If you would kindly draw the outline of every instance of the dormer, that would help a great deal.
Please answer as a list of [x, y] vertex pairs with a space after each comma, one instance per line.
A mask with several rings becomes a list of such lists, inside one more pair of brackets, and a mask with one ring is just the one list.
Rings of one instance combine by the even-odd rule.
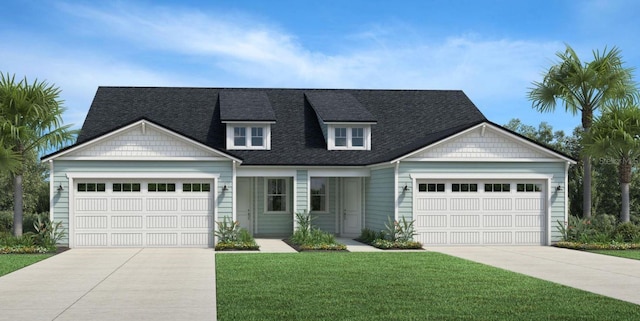
[[229, 150], [271, 150], [271, 124], [274, 124], [276, 120], [275, 115], [266, 93], [260, 91], [239, 89], [235, 90], [222, 90], [219, 95], [220, 105], [220, 112], [221, 122], [226, 124], [226, 148]]
[[316, 113], [326, 141], [328, 150], [371, 150], [371, 125], [378, 123], [373, 115], [354, 97], [350, 93], [341, 91], [325, 91], [319, 90], [305, 92], [305, 97]]

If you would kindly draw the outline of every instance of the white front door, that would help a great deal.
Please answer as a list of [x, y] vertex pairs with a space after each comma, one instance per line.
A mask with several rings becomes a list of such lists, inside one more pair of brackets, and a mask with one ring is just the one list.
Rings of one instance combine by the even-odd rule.
[[237, 183], [236, 194], [236, 219], [240, 224], [241, 227], [247, 229], [253, 235], [253, 224], [252, 201], [252, 189], [251, 178], [245, 177], [237, 178], [236, 185]]
[[362, 197], [361, 178], [343, 178], [343, 191], [342, 195], [343, 203], [342, 220], [343, 218], [342, 231], [342, 236], [353, 237], [357, 236], [361, 233], [362, 223]]

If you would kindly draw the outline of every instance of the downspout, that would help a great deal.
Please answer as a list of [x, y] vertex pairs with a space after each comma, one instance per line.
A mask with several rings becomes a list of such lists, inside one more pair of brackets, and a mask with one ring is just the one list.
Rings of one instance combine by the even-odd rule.
[[399, 203], [398, 205], [399, 199], [399, 165], [400, 161], [396, 161], [395, 163], [394, 172], [394, 219], [396, 222], [399, 218]]

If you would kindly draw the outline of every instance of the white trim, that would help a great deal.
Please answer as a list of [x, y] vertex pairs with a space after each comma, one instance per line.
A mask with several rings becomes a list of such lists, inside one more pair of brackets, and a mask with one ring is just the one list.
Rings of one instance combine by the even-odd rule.
[[336, 125], [353, 126], [370, 125], [374, 125], [378, 123], [376, 122], [372, 122], [368, 121], [362, 122], [329, 122], [323, 121], [324, 124], [329, 125]]
[[277, 122], [273, 121], [221, 121], [221, 123], [226, 124], [267, 124], [274, 124]]
[[84, 148], [104, 140], [135, 127], [145, 124], [170, 136], [172, 136], [206, 151], [216, 154], [228, 159], [235, 160], [241, 163], [241, 160], [196, 141], [181, 135], [175, 132], [149, 122], [145, 120], [141, 120], [127, 126], [120, 128], [68, 149], [55, 155], [42, 159], [43, 162], [53, 159], [59, 158], [63, 156]]
[[343, 168], [341, 169], [312, 169], [308, 170], [308, 175], [316, 177], [338, 177], [336, 176], [345, 177], [370, 177], [370, 169], [364, 168]]
[[527, 140], [492, 124], [485, 122], [483, 122], [472, 127], [449, 136], [429, 145], [409, 153], [390, 161], [391, 164], [397, 161], [404, 160], [414, 155], [422, 153], [439, 145], [443, 144], [460, 136], [484, 126], [489, 127], [499, 132], [505, 136], [511, 139], [526, 145], [540, 152], [571, 163], [575, 164], [575, 161], [565, 156]]
[[551, 206], [552, 186], [551, 177], [546, 180], [547, 188], [547, 192], [546, 190], [547, 195], [545, 203], [545, 213], [547, 217], [547, 222], [545, 230], [546, 236], [546, 240], [545, 245], [550, 245], [551, 243]]
[[405, 162], [426, 162], [424, 161], [433, 162], [566, 162], [566, 160], [555, 158], [498, 158], [500, 157], [492, 158], [448, 158], [412, 158], [402, 160]]
[[66, 174], [66, 178], [73, 179], [93, 178], [100, 179], [102, 178], [107, 179], [111, 178], [120, 179], [134, 178], [147, 179], [182, 179], [180, 178], [189, 179], [218, 179], [221, 174], [203, 173], [178, 173], [174, 172], [170, 173], [152, 172], [133, 172], [129, 173], [119, 172], [98, 172], [100, 173], [92, 172], [70, 172]]
[[[292, 199], [291, 201], [292, 205], [292, 211], [294, 223], [295, 226], [295, 214], [297, 211], [297, 180], [298, 176], [296, 171], [296, 175], [292, 180], [292, 193], [291, 191]], [[289, 203], [289, 200], [287, 200], [287, 203]]]
[[237, 204], [236, 206], [237, 195], [236, 190], [237, 192], [236, 167], [236, 163], [234, 160], [232, 163], [232, 180], [231, 187], [230, 189], [229, 187], [227, 192], [231, 192], [232, 196], [232, 219], [234, 222], [237, 221]]
[[[290, 181], [293, 180], [295, 185], [295, 177], [291, 179], [288, 177], [265, 177], [263, 181], [264, 181], [264, 203], [263, 214], [290, 214], [290, 203], [293, 203], [293, 207], [295, 210], [295, 199], [292, 198], [292, 194], [295, 193], [291, 191], [292, 185], [291, 187]], [[285, 211], [268, 211], [268, 183], [269, 179], [283, 179], [285, 182]], [[291, 212], [294, 214], [296, 212]]]
[[108, 157], [102, 156], [98, 157], [88, 156], [64, 156], [56, 159], [59, 160], [84, 161], [152, 161], [229, 161], [229, 158], [219, 157], [124, 157], [120, 156]]
[[50, 184], [49, 189], [50, 197], [49, 214], [49, 218], [50, 222], [54, 223], [54, 201], [55, 195], [54, 197], [55, 190], [54, 171], [54, 167], [53, 160], [49, 160], [48, 162], [49, 164], [49, 168], [50, 172], [49, 177]]
[[69, 176], [67, 173], [68, 183], [68, 198], [69, 196], [68, 203], [68, 238], [69, 248], [75, 248], [75, 228], [74, 224], [75, 218], [75, 194], [74, 190], [75, 190], [73, 181], [75, 176]]
[[[226, 146], [228, 150], [271, 150], [271, 125], [267, 123], [235, 123], [226, 126]], [[251, 142], [252, 136], [251, 134], [252, 128], [261, 128], [263, 131], [263, 144], [258, 146], [253, 146]], [[245, 145], [241, 146], [236, 146], [234, 138], [236, 137], [234, 132], [235, 128], [245, 128]]]
[[[352, 124], [350, 125], [342, 123], [338, 123], [334, 124], [329, 124], [327, 128], [327, 150], [371, 150], [371, 129], [370, 125], [358, 125]], [[335, 128], [346, 128], [346, 146], [335, 146]], [[352, 128], [363, 128], [363, 146], [352, 146]]]
[[250, 178], [253, 191], [252, 195], [252, 199], [254, 214], [253, 219], [254, 217], [254, 228], [253, 233], [254, 235], [259, 233], [258, 229], [259, 225], [258, 220], [259, 220], [258, 209], [259, 205], [258, 192], [258, 182], [257, 178], [253, 177], [251, 178]]
[[296, 177], [297, 169], [291, 169], [269, 168], [250, 168], [238, 167], [236, 174], [237, 177]]
[[568, 194], [569, 183], [568, 182], [568, 171], [570, 164], [568, 161], [565, 166], [564, 188], [563, 190], [564, 192], [564, 218], [564, 222], [568, 222], [569, 203]]
[[549, 179], [553, 178], [553, 174], [542, 174], [520, 173], [412, 173], [408, 175], [413, 179], [447, 179], [451, 180], [456, 179], [501, 179], [520, 180], [533, 179], [542, 180]]
[[399, 199], [400, 195], [399, 190], [399, 166], [400, 162], [399, 161], [395, 163], [394, 174], [394, 219], [396, 222], [399, 218]]

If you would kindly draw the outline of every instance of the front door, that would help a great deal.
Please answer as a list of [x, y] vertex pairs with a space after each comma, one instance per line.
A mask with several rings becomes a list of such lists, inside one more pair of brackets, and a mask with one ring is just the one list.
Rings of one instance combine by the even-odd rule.
[[355, 237], [361, 233], [362, 225], [362, 193], [361, 178], [343, 178], [343, 190], [342, 197], [343, 201], [342, 222], [342, 236]]
[[239, 223], [241, 227], [247, 229], [253, 235], [253, 224], [252, 201], [252, 189], [251, 178], [245, 177], [237, 178], [236, 182], [237, 186], [236, 191], [236, 219]]

